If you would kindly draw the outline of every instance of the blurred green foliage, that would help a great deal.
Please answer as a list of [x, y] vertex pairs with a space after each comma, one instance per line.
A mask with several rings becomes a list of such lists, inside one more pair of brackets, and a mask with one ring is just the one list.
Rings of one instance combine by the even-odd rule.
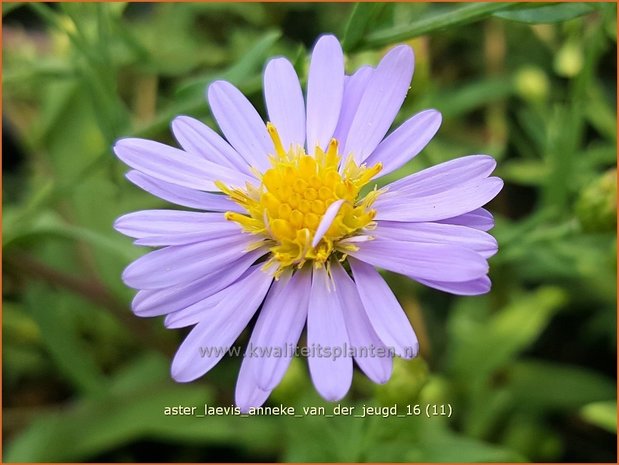
[[[3, 325], [4, 461], [500, 461], [616, 461], [616, 3], [345, 4], [207, 3], [155, 4], [3, 3]], [[405, 40], [416, 49], [416, 76], [396, 124], [423, 108], [436, 107], [444, 113], [443, 128], [422, 154], [384, 182], [470, 152], [491, 154], [499, 160], [497, 171], [507, 185], [490, 207], [497, 217], [496, 235], [502, 249], [491, 261], [492, 293], [476, 298], [455, 298], [392, 275], [387, 276], [420, 336], [422, 358], [408, 362], [397, 360], [392, 381], [377, 387], [358, 374], [344, 404], [354, 406], [452, 405], [452, 417], [370, 417], [163, 417], [167, 405], [230, 405], [240, 360], [227, 359], [201, 380], [186, 386], [171, 382], [168, 372], [169, 360], [183, 333], [161, 329], [161, 321], [140, 320], [129, 312], [131, 293], [120, 281], [121, 270], [142, 252], [110, 227], [120, 213], [165, 205], [129, 184], [109, 147], [121, 136], [141, 136], [171, 143], [168, 125], [176, 114], [190, 114], [215, 126], [204, 98], [205, 85], [219, 77], [235, 83], [262, 112], [261, 74], [266, 58], [279, 54], [291, 58], [303, 80], [307, 70], [307, 53], [318, 34], [335, 32], [344, 43], [350, 72], [363, 63], [375, 64], [391, 45]], [[272, 404], [333, 407], [314, 393], [304, 360], [296, 360], [270, 400]]]

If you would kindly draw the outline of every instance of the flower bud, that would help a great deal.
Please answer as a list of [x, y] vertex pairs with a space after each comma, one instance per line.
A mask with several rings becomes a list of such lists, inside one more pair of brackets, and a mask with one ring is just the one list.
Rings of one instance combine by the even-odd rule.
[[554, 64], [555, 71], [559, 76], [570, 78], [579, 74], [583, 66], [583, 53], [580, 44], [573, 41], [568, 41], [559, 51], [555, 57]]
[[415, 401], [428, 380], [429, 372], [427, 364], [423, 358], [417, 357], [411, 360], [405, 360], [398, 357], [393, 359], [393, 371], [391, 379], [385, 384], [376, 386], [376, 397], [381, 405], [405, 404]]
[[596, 233], [611, 232], [616, 231], [617, 187], [617, 174], [616, 169], [610, 169], [582, 189], [575, 206], [575, 211], [584, 231]]
[[526, 66], [517, 72], [515, 80], [516, 89], [519, 95], [524, 99], [530, 101], [537, 102], [546, 100], [549, 90], [549, 82], [546, 74], [541, 68], [530, 66]]

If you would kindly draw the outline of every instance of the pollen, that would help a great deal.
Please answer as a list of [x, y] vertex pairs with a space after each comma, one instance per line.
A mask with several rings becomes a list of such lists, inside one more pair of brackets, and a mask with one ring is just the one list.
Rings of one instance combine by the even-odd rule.
[[[273, 142], [274, 153], [269, 156], [271, 167], [259, 176], [261, 182], [258, 186], [248, 183], [242, 188], [231, 188], [220, 182], [215, 183], [228, 197], [244, 209], [244, 213], [225, 212], [226, 219], [238, 223], [244, 232], [257, 236], [257, 242], [253, 247], [269, 247], [270, 255], [264, 265], [265, 269], [276, 266], [275, 275], [279, 276], [286, 269], [292, 267], [301, 268], [306, 262], [312, 262], [317, 267], [324, 266], [333, 254], [344, 255], [355, 247], [351, 241], [341, 242], [365, 230], [374, 227], [373, 219], [376, 212], [370, 207], [380, 192], [376, 187], [364, 196], [360, 195], [361, 190], [382, 168], [381, 163], [368, 167], [356, 164], [350, 156], [343, 162], [338, 150], [338, 141], [332, 138], [326, 150], [316, 147], [313, 154], [307, 154], [301, 146], [292, 146], [286, 151], [275, 127], [268, 122], [267, 129]], [[325, 215], [330, 206], [337, 202], [340, 206], [335, 217]]]

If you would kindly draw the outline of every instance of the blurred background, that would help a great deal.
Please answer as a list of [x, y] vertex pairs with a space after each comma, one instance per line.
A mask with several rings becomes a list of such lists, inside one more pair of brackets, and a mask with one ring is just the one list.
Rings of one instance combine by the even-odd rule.
[[[3, 461], [159, 461], [424, 461], [539, 461], [616, 462], [616, 88], [616, 3], [525, 4], [217, 3], [151, 4], [3, 3], [3, 224]], [[240, 359], [226, 358], [201, 380], [187, 385], [174, 384], [169, 375], [169, 362], [185, 331], [164, 330], [161, 319], [141, 320], [130, 312], [132, 293], [119, 279], [124, 266], [145, 252], [111, 229], [116, 216], [143, 208], [174, 208], [136, 188], [123, 178], [126, 168], [109, 150], [116, 138], [138, 135], [174, 145], [168, 125], [176, 114], [192, 115], [215, 127], [203, 94], [208, 83], [221, 77], [238, 85], [264, 115], [260, 76], [267, 57], [285, 55], [305, 80], [308, 52], [319, 34], [333, 32], [344, 42], [349, 73], [364, 63], [375, 65], [393, 44], [405, 42], [414, 47], [417, 63], [412, 88], [395, 124], [430, 106], [443, 112], [443, 127], [420, 156], [388, 178], [392, 179], [459, 156], [487, 152], [500, 161], [496, 172], [507, 184], [488, 208], [495, 213], [500, 251], [491, 261], [492, 293], [478, 297], [456, 297], [423, 287], [396, 275], [385, 274], [421, 338], [421, 357], [412, 361], [397, 360], [391, 382], [377, 387], [358, 372], [343, 405], [452, 405], [453, 416], [399, 418], [163, 417], [164, 406], [231, 405]], [[297, 359], [266, 405], [330, 406], [317, 395], [309, 379], [306, 361]], [[247, 330], [238, 343], [247, 343]]]

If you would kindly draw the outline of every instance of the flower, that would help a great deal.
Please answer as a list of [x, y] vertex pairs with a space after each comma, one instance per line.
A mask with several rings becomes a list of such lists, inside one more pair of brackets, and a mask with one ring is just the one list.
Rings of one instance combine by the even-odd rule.
[[136, 260], [122, 273], [125, 284], [139, 290], [131, 307], [142, 318], [164, 315], [167, 328], [194, 326], [174, 357], [170, 373], [179, 383], [192, 381], [208, 372], [225, 354], [261, 306], [238, 377], [235, 402], [244, 411], [262, 404], [281, 380], [289, 364], [297, 344], [307, 321], [307, 361], [315, 388], [327, 401], [341, 400], [351, 385], [354, 360], [372, 381], [383, 384], [390, 378], [393, 354], [409, 359], [418, 353], [418, 338], [396, 298], [374, 266], [399, 273], [433, 288], [460, 295], [483, 294], [490, 289], [487, 258], [497, 252], [497, 243], [487, 231], [493, 226], [493, 217], [481, 207], [497, 195], [503, 182], [490, 174], [496, 166], [492, 156], [478, 155], [459, 158], [407, 176], [381, 189], [372, 186], [373, 180], [404, 165], [424, 148], [439, 128], [442, 115], [433, 109], [415, 115], [385, 137], [407, 94], [415, 65], [412, 48], [402, 45], [392, 48], [375, 68], [364, 66], [350, 76], [345, 75], [342, 49], [336, 38], [329, 35], [319, 38], [311, 55], [306, 100], [293, 66], [284, 58], [270, 59], [264, 73], [264, 92], [269, 122], [265, 124], [250, 102], [230, 83], [218, 80], [208, 87], [208, 99], [213, 114], [226, 139], [195, 119], [181, 116], [173, 120], [172, 129], [183, 150], [147, 140], [129, 138], [117, 141], [113, 151], [132, 169], [126, 177], [147, 192], [173, 203], [201, 211], [154, 210], [140, 211], [120, 217], [114, 227], [143, 246], [162, 247]]

